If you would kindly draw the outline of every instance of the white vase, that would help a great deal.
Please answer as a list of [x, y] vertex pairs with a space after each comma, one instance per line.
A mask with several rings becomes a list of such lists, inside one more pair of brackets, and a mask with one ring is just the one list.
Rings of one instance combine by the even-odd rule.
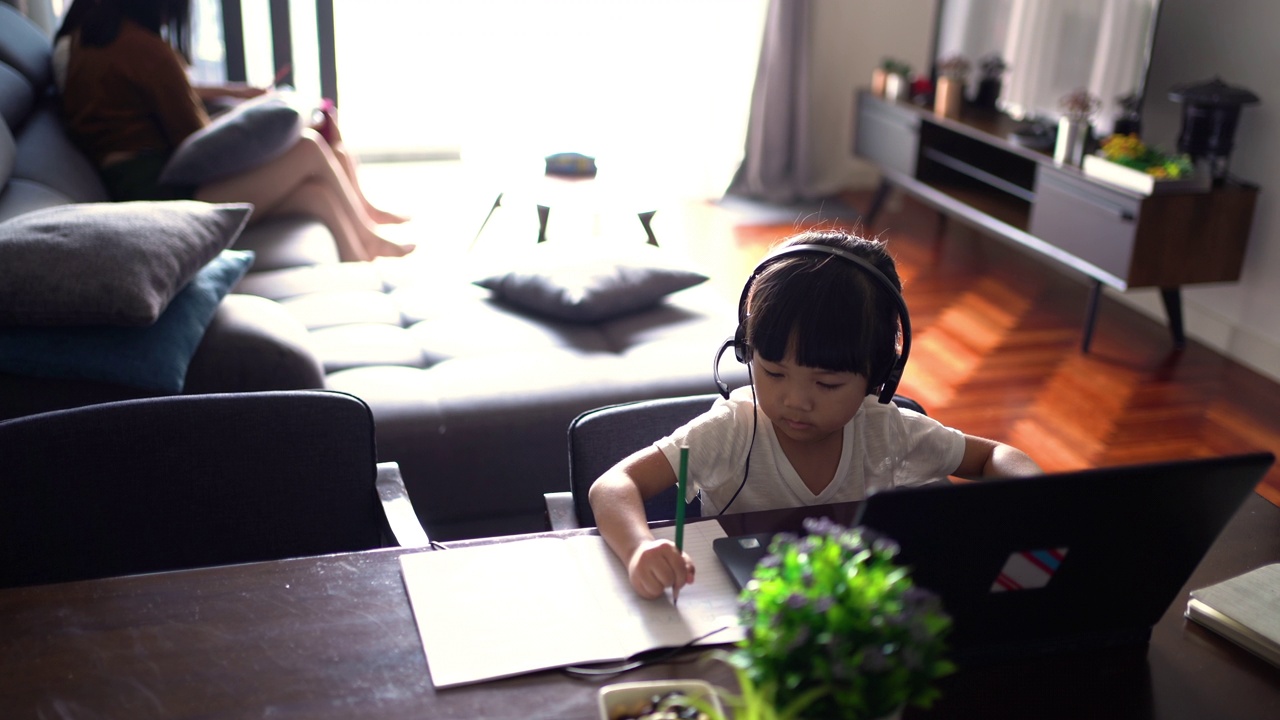
[[885, 81], [885, 94], [886, 99], [894, 101], [907, 99], [908, 89], [908, 80], [904, 75], [897, 73], [889, 73]]
[[1076, 167], [1080, 167], [1083, 161], [1085, 145], [1090, 125], [1087, 118], [1068, 116], [1060, 117], [1053, 158], [1057, 163]]

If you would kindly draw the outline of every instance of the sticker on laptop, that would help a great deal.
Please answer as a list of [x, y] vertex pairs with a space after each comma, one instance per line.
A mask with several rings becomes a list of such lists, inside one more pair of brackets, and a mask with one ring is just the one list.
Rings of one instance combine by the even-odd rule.
[[1010, 555], [990, 589], [992, 593], [1042, 588], [1046, 586], [1059, 568], [1068, 551], [1066, 547], [1015, 552]]

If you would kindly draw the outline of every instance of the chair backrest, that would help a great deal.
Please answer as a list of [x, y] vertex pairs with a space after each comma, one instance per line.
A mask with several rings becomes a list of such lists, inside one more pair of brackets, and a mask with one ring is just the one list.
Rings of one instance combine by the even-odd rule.
[[[664, 437], [710, 408], [719, 395], [709, 394], [695, 396], [639, 401], [608, 406], [584, 412], [571, 422], [568, 433], [570, 478], [575, 515], [581, 528], [596, 525], [587, 497], [588, 490], [595, 479], [628, 455]], [[672, 487], [645, 502], [648, 520], [673, 519], [675, 512], [676, 489]], [[900, 407], [926, 414], [922, 405], [911, 398], [895, 394], [894, 402]], [[696, 499], [686, 507], [686, 517], [700, 516], [700, 502]]]
[[[595, 526], [595, 521], [587, 497], [587, 492], [594, 480], [618, 462], [634, 452], [668, 435], [677, 428], [710, 409], [718, 394], [639, 401], [608, 406], [584, 412], [571, 422], [568, 432], [570, 477], [575, 513], [581, 527]], [[676, 490], [674, 486], [645, 503], [649, 520], [672, 519], [675, 513]], [[698, 516], [701, 505], [696, 502], [686, 507], [686, 516]]]
[[175, 396], [108, 403], [46, 413], [0, 422], [0, 586], [25, 585], [367, 549], [382, 546], [385, 520], [375, 487], [376, 461], [374, 426], [369, 406], [353, 396], [324, 390]]

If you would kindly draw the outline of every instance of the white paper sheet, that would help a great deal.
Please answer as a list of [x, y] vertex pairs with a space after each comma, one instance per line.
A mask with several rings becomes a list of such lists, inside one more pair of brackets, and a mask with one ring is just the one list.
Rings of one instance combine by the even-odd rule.
[[[654, 600], [641, 599], [630, 587], [624, 567], [598, 535], [584, 535], [561, 538], [538, 538], [401, 556], [402, 570], [434, 685], [441, 688], [580, 663], [619, 660], [652, 648], [679, 646], [719, 628], [727, 628], [701, 641], [706, 644], [731, 643], [743, 637], [737, 621], [737, 589], [713, 553], [712, 540], [726, 535], [717, 522], [698, 522], [685, 525], [684, 548], [697, 567], [696, 583], [682, 587], [677, 607], [668, 595]], [[661, 528], [654, 535], [673, 540], [675, 528]]]

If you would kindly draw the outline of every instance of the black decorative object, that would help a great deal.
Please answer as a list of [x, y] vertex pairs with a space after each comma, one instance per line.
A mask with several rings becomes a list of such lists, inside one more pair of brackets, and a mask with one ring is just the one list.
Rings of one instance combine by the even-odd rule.
[[972, 104], [977, 108], [988, 110], [995, 110], [1002, 90], [1002, 77], [1008, 66], [1001, 56], [993, 53], [982, 57], [979, 62], [981, 72], [976, 91]]
[[1117, 98], [1120, 110], [1115, 118], [1112, 133], [1118, 135], [1141, 135], [1141, 96], [1136, 93], [1131, 93]]
[[1228, 161], [1234, 142], [1234, 137], [1242, 105], [1259, 102], [1260, 98], [1247, 89], [1231, 87], [1216, 77], [1210, 81], [1189, 85], [1177, 86], [1170, 91], [1170, 99], [1183, 103], [1183, 124], [1177, 145], [1178, 150], [1191, 156], [1193, 160], [1207, 159], [1214, 185], [1221, 185], [1227, 178]]

